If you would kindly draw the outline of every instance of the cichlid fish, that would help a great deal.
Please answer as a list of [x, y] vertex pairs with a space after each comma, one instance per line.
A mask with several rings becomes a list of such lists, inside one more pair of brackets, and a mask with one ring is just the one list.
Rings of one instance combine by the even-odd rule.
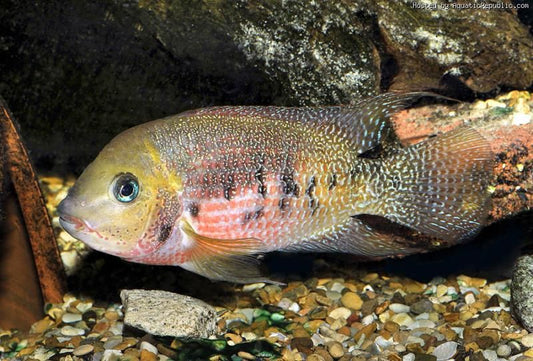
[[386, 94], [363, 100], [353, 106], [338, 106], [307, 108], [224, 106], [191, 111], [140, 125], [125, 131], [112, 140], [85, 170], [59, 206], [60, 222], [65, 230], [94, 249], [138, 263], [164, 265], [177, 265], [211, 279], [244, 282], [265, 280], [259, 270], [258, 254], [273, 251], [343, 252], [374, 258], [409, 254], [427, 250], [429, 245], [385, 233], [360, 215], [378, 216], [448, 244], [456, 243], [470, 237], [478, 231], [487, 217], [489, 196], [487, 188], [492, 172], [490, 147], [476, 131], [469, 128], [458, 129], [407, 148], [400, 147], [388, 120], [389, 115], [425, 93], [402, 94]]

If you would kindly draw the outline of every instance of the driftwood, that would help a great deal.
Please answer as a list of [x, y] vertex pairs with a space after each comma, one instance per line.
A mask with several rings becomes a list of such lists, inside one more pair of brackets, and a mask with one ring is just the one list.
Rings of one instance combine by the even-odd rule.
[[11, 182], [15, 193], [8, 197], [4, 207], [6, 215], [3, 230], [4, 236], [2, 242], [2, 259], [0, 263], [0, 280], [1, 284], [0, 303], [0, 327], [8, 327], [26, 328], [42, 316], [43, 301], [49, 303], [60, 303], [66, 290], [66, 278], [51, 223], [37, 179], [26, 150], [23, 144], [12, 117], [6, 105], [0, 100], [1, 141], [4, 149], [2, 169], [6, 179]]
[[494, 155], [494, 177], [491, 188], [492, 204], [488, 223], [493, 223], [523, 212], [531, 212], [533, 208], [533, 111], [533, 99], [528, 92], [513, 91], [495, 100], [478, 101], [473, 104], [465, 103], [450, 105], [435, 105], [410, 109], [400, 112], [394, 116], [393, 120], [398, 136], [408, 144], [421, 140], [430, 135], [446, 132], [460, 126], [468, 126], [474, 128], [489, 141]]

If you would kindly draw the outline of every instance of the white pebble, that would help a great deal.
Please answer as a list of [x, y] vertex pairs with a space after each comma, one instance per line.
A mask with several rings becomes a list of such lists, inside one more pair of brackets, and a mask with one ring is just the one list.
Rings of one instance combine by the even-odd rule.
[[104, 351], [101, 361], [108, 361], [117, 360], [121, 358], [122, 354], [122, 352], [117, 350], [113, 350], [109, 349]]
[[499, 345], [496, 351], [498, 356], [503, 357], [508, 357], [511, 353], [511, 347], [506, 344], [501, 344], [503, 345]]
[[366, 326], [374, 322], [375, 318], [374, 319], [374, 314], [370, 314], [366, 316], [361, 320], [361, 324], [364, 326]]
[[321, 345], [323, 345], [325, 343], [323, 338], [320, 334], [316, 333], [314, 333], [311, 337], [312, 342], [315, 347]]
[[522, 337], [520, 341], [522, 344], [523, 345], [529, 348], [533, 347], [533, 332]]
[[65, 323], [74, 323], [80, 321], [81, 321], [82, 317], [81, 314], [68, 313], [64, 313], [62, 317], [62, 321]]
[[341, 293], [345, 288], [346, 287], [342, 284], [338, 282], [334, 282], [336, 283], [333, 283], [330, 289], [332, 291]]
[[146, 350], [156, 355], [158, 355], [158, 352], [157, 347], [148, 342], [144, 341], [142, 341], [140, 345], [140, 350]]
[[116, 323], [112, 325], [109, 329], [110, 332], [114, 335], [122, 335], [124, 326], [123, 322], [116, 322]]
[[489, 361], [496, 361], [498, 358], [496, 351], [487, 349], [482, 351], [484, 357]]
[[255, 290], [263, 288], [266, 284], [262, 282], [257, 283], [247, 284], [243, 286], [243, 292], [251, 292]]
[[531, 122], [532, 118], [532, 114], [516, 113], [513, 114], [512, 125], [523, 125], [528, 124]]
[[61, 334], [65, 336], [75, 336], [84, 335], [85, 333], [86, 332], [82, 329], [77, 328], [70, 326], [65, 326], [61, 328]]
[[398, 344], [394, 346], [394, 350], [398, 353], [402, 353], [406, 351], [406, 347], [405, 346], [401, 344]]
[[283, 309], [283, 310], [287, 310], [293, 302], [293, 301], [287, 298], [283, 298], [278, 302], [277, 306]]
[[93, 303], [91, 302], [81, 302], [76, 305], [76, 309], [80, 311], [82, 314], [89, 310], [93, 307]]
[[423, 347], [425, 345], [425, 341], [422, 338], [409, 335], [407, 339], [406, 344], [417, 343], [421, 345]]
[[388, 348], [389, 347], [393, 345], [394, 343], [392, 339], [392, 336], [390, 339], [386, 339], [382, 336], [377, 336], [379, 337], [376, 337], [375, 341], [374, 341], [376, 345], [382, 349]]
[[472, 293], [468, 293], [467, 295], [466, 293], [465, 299], [465, 303], [469, 305], [474, 303], [475, 301], [475, 297]]
[[334, 319], [342, 318], [347, 319], [349, 318], [352, 312], [348, 308], [342, 307], [338, 307], [330, 312], [328, 316]]
[[405, 355], [404, 355], [402, 359], [402, 361], [413, 361], [415, 360], [415, 356], [414, 353], [409, 353]]
[[457, 342], [451, 341], [442, 344], [436, 347], [433, 352], [433, 355], [437, 357], [437, 361], [442, 361], [450, 359], [456, 354], [458, 345]]
[[300, 307], [298, 303], [294, 302], [289, 306], [288, 310], [289, 310], [293, 312], [298, 313], [300, 311]]
[[422, 319], [423, 320], [418, 320], [408, 325], [408, 329], [412, 329], [411, 330], [419, 328], [435, 328], [436, 326], [435, 322], [434, 322], [430, 320], [426, 320]]
[[400, 325], [401, 326], [407, 326], [413, 323], [414, 322], [413, 320], [408, 314], [404, 313], [399, 313], [401, 314], [396, 314], [391, 317], [391, 321], [393, 321]]
[[410, 307], [406, 305], [398, 303], [393, 303], [389, 305], [389, 309], [395, 313], [397, 314], [402, 313], [407, 313], [410, 311]]
[[258, 336], [255, 333], [251, 332], [247, 331], [249, 332], [244, 332], [240, 335], [247, 341], [252, 341], [256, 339], [257, 339]]

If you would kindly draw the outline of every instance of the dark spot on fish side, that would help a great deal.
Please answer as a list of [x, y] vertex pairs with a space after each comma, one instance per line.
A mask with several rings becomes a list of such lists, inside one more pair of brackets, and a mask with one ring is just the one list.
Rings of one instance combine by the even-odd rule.
[[401, 181], [399, 176], [398, 175], [394, 175], [392, 179], [392, 185], [394, 189], [398, 190], [401, 186]]
[[161, 226], [161, 227], [158, 234], [157, 241], [160, 243], [162, 243], [166, 241], [170, 235], [172, 228], [173, 227], [167, 224], [165, 224]]
[[357, 169], [353, 168], [350, 171], [350, 179], [353, 181], [356, 177], [358, 173]]
[[264, 184], [265, 179], [264, 178], [264, 169], [263, 165], [260, 165], [257, 169], [254, 175], [255, 179], [259, 184], [258, 189], [258, 193], [262, 195], [263, 199], [264, 198], [266, 197], [267, 189], [265, 185]]
[[258, 193], [262, 195], [263, 198], [265, 198], [267, 193], [267, 190], [266, 186], [260, 185], [258, 188]]
[[337, 175], [335, 174], [331, 174], [329, 178], [329, 185], [328, 190], [333, 190], [333, 189], [337, 184]]
[[231, 188], [227, 187], [224, 187], [224, 198], [228, 200], [229, 202], [231, 199]]
[[314, 198], [312, 204], [310, 204], [310, 205], [312, 209], [311, 217], [312, 216], [314, 216], [320, 205], [320, 202], [318, 201], [314, 202]]
[[315, 176], [312, 176], [305, 191], [305, 194], [310, 197], [312, 198], [313, 196], [313, 192], [316, 185]]
[[281, 211], [283, 211], [288, 207], [289, 203], [289, 199], [287, 197], [283, 197], [279, 199], [278, 206]]
[[199, 206], [197, 203], [193, 202], [192, 202], [188, 205], [188, 209], [187, 207], [189, 214], [194, 217], [198, 216], [199, 210]]
[[230, 201], [233, 195], [233, 190], [235, 189], [234, 176], [233, 174], [228, 174], [226, 178], [224, 179], [222, 183], [224, 192], [224, 197], [229, 201]]
[[248, 212], [244, 214], [243, 223], [245, 224], [251, 221], [254, 221], [258, 219], [263, 216], [264, 212], [263, 214], [264, 207], [261, 207], [256, 210], [252, 212]]
[[305, 191], [305, 193], [309, 198], [309, 208], [313, 209], [313, 213], [311, 214], [314, 214], [317, 201], [314, 197], [314, 190], [316, 186], [316, 183], [315, 176], [312, 176], [309, 182]]
[[293, 171], [287, 170], [286, 170], [282, 173], [281, 177], [281, 181], [282, 189], [283, 193], [287, 195], [288, 196], [293, 196], [298, 197], [299, 195], [299, 188], [298, 184], [294, 181], [294, 176]]

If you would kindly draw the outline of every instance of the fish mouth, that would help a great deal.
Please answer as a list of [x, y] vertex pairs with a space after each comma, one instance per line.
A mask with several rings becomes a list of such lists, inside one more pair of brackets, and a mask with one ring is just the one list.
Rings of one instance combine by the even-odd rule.
[[77, 232], [81, 231], [87, 228], [87, 226], [83, 220], [74, 216], [64, 214], [59, 216], [59, 222], [62, 227], [68, 232], [68, 231], [73, 230]]

